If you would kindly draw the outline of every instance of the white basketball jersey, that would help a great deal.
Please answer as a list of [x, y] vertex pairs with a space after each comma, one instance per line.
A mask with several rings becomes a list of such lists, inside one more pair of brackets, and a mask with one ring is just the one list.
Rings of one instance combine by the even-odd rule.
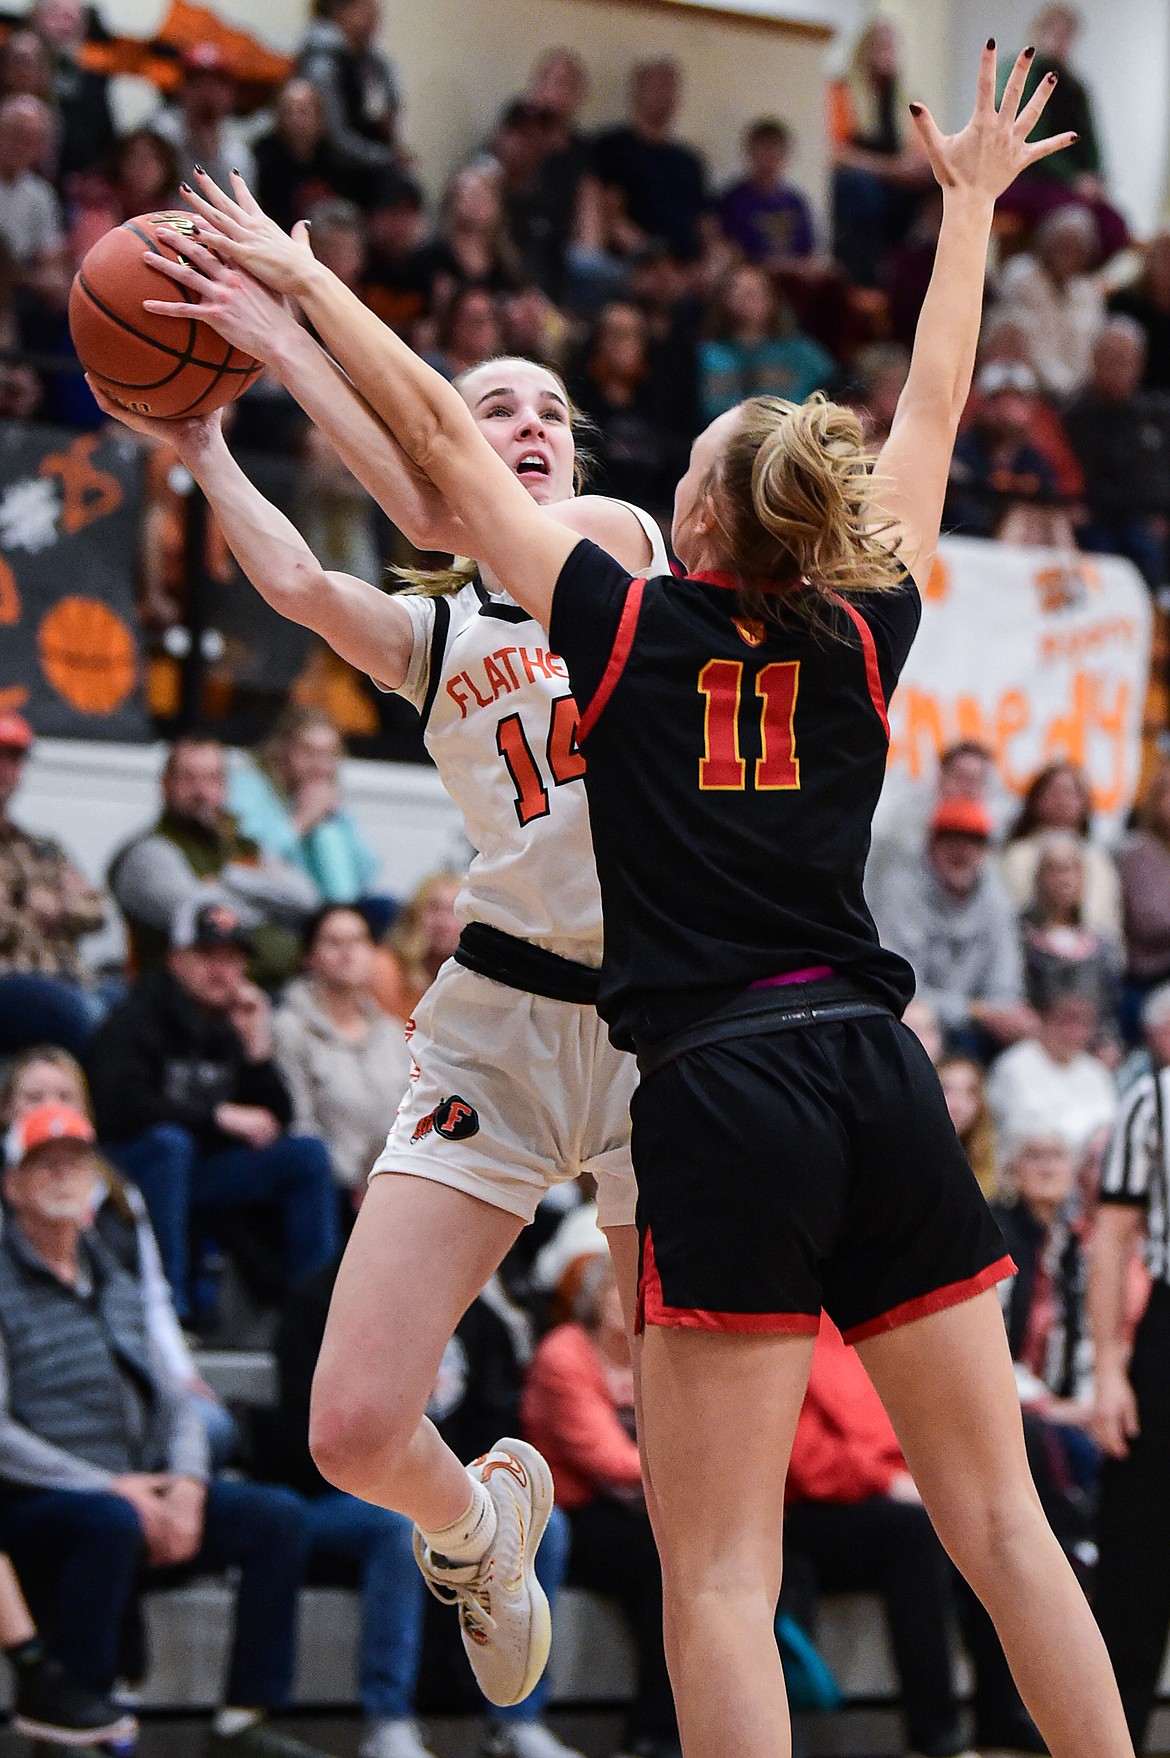
[[[601, 907], [583, 778], [586, 764], [576, 745], [577, 712], [564, 662], [549, 650], [547, 634], [538, 622], [506, 595], [492, 595], [477, 581], [451, 597], [400, 596], [415, 625], [415, 641], [407, 679], [399, 692], [419, 710], [424, 722], [424, 741], [450, 797], [458, 807], [475, 853], [455, 908], [459, 921], [479, 921], [595, 968], [603, 956]], [[650, 516], [632, 507], [654, 549], [645, 573], [651, 577], [671, 572], [660, 530]]]

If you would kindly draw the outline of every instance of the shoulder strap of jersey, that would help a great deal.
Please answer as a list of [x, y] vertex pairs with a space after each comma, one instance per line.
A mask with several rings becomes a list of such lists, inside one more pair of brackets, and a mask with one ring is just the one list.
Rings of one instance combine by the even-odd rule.
[[648, 512], [629, 502], [618, 500], [616, 504], [623, 506], [636, 518], [651, 545], [651, 558], [649, 563], [641, 572], [646, 579], [670, 575], [672, 571], [662, 532], [658, 523]]
[[420, 712], [421, 723], [425, 732], [441, 680], [442, 668], [451, 620], [450, 600], [444, 596], [434, 598], [435, 618], [432, 628], [427, 689]]

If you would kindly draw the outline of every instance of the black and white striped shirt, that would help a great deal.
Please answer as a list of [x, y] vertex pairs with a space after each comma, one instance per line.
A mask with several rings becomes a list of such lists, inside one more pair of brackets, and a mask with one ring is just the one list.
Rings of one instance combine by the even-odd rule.
[[1165, 1123], [1170, 1110], [1170, 1068], [1143, 1076], [1125, 1096], [1102, 1169], [1100, 1200], [1135, 1205], [1145, 1209], [1147, 1266], [1154, 1278], [1170, 1283], [1170, 1164]]

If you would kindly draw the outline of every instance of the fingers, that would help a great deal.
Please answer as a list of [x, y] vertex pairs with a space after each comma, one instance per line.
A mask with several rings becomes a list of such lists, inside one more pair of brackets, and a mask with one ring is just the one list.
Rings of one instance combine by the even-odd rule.
[[[159, 227], [159, 236], [184, 258], [187, 264], [199, 271], [210, 280], [222, 280], [227, 272], [221, 260], [213, 251], [197, 241], [166, 227]], [[169, 259], [164, 259], [161, 264], [156, 257], [152, 262], [152, 266], [164, 267], [164, 272], [169, 272]]]
[[1014, 120], [1017, 114], [1027, 78], [1035, 52], [1033, 47], [1029, 46], [1022, 50], [1017, 57], [1005, 86], [999, 114], [1007, 119]]
[[976, 113], [995, 110], [995, 98], [997, 58], [995, 40], [989, 37], [981, 55], [978, 77], [975, 106]]
[[920, 104], [912, 104], [910, 108], [913, 125], [925, 151], [937, 180], [943, 185], [949, 184], [952, 180], [945, 161], [944, 138], [928, 108]]
[[312, 246], [309, 225], [305, 220], [297, 220], [294, 224], [290, 236], [294, 242], [311, 250]]
[[188, 303], [165, 300], [145, 300], [142, 308], [156, 315], [180, 318], [188, 317], [208, 322], [211, 315], [206, 305], [201, 303]]
[[152, 252], [146, 252], [143, 257], [148, 267], [164, 275], [169, 279], [196, 292], [213, 294], [216, 289], [216, 282], [209, 276], [184, 263], [176, 262]]
[[241, 211], [233, 197], [221, 188], [203, 167], [197, 166], [194, 173], [203, 196], [212, 206], [228, 217], [239, 218]]
[[180, 185], [180, 191], [186, 203], [220, 235], [231, 238], [243, 235], [244, 228], [231, 212], [207, 200], [189, 185]]
[[232, 170], [231, 175], [232, 189], [238, 204], [244, 211], [254, 215], [263, 215], [263, 211], [239, 171]]
[[1040, 83], [1016, 119], [1016, 125], [1022, 136], [1026, 139], [1038, 122], [1057, 84], [1057, 75], [1051, 71]]
[[1075, 143], [1079, 137], [1074, 130], [1030, 144], [1024, 163], [1029, 166]]

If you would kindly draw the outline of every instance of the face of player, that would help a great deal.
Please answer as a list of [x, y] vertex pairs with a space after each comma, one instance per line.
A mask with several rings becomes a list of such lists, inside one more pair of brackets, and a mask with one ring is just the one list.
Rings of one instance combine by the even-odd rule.
[[367, 992], [372, 978], [374, 949], [368, 926], [358, 911], [338, 910], [330, 913], [320, 925], [306, 961], [307, 968], [329, 988]]
[[483, 435], [540, 506], [571, 499], [574, 493], [575, 446], [566, 396], [554, 374], [532, 362], [518, 360], [493, 360], [463, 375], [457, 384]]
[[676, 555], [689, 572], [703, 565], [715, 525], [714, 508], [707, 490], [711, 475], [739, 419], [739, 410], [733, 409], [717, 417], [693, 442], [687, 471], [676, 487], [672, 525], [671, 542]]
[[13, 1085], [6, 1121], [12, 1121], [31, 1109], [48, 1104], [67, 1105], [83, 1112], [88, 1111], [88, 1100], [77, 1074], [73, 1070], [48, 1061], [32, 1061], [21, 1070]]

